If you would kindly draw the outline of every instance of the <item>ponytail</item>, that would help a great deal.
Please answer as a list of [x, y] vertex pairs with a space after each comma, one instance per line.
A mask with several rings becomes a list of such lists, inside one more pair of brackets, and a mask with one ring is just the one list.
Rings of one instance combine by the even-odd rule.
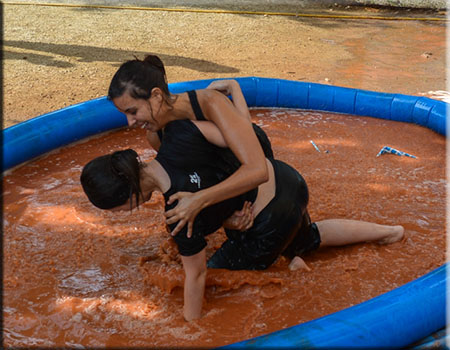
[[143, 197], [140, 185], [140, 164], [138, 155], [135, 151], [131, 149], [126, 149], [128, 150], [118, 151], [111, 154], [110, 160], [112, 171], [119, 177], [123, 179], [129, 184], [129, 189], [130, 211], [132, 207], [133, 194], [136, 199], [136, 206], [139, 207], [139, 197], [142, 196]]
[[123, 63], [113, 77], [109, 87], [108, 96], [109, 100], [122, 96], [125, 92], [129, 93], [131, 97], [139, 99], [146, 99], [150, 98], [152, 89], [156, 87], [160, 88], [166, 96], [170, 96], [164, 65], [160, 58], [155, 55], [148, 55], [142, 60], [137, 58]]
[[149, 54], [144, 58], [143, 62], [145, 62], [161, 71], [161, 72], [166, 78], [166, 74], [164, 65], [160, 58], [158, 56]]

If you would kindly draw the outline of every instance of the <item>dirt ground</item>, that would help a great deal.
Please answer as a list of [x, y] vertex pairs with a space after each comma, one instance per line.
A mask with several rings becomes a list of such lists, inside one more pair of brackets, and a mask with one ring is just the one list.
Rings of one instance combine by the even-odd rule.
[[[142, 59], [147, 52], [159, 55], [166, 65], [169, 82], [222, 77], [257, 76], [306, 81], [379, 91], [417, 95], [446, 89], [445, 42], [446, 21], [422, 21], [314, 18], [281, 16], [105, 9], [56, 7], [19, 4], [3, 4], [3, 124], [4, 128], [54, 110], [105, 95], [112, 76], [121, 63], [136, 56]], [[342, 15], [445, 18], [445, 12], [370, 8], [337, 8], [320, 9], [321, 14]]]

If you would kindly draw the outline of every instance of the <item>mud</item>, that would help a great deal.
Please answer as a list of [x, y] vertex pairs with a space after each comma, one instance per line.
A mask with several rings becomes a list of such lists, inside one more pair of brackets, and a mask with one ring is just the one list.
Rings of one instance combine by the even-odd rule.
[[[322, 249], [304, 258], [311, 271], [290, 271], [286, 260], [280, 259], [266, 271], [209, 271], [202, 319], [187, 324], [182, 317], [183, 293], [183, 272], [175, 247], [170, 241], [162, 216], [162, 196], [154, 196], [150, 202], [131, 212], [116, 213], [95, 209], [84, 196], [79, 181], [82, 166], [91, 158], [119, 149], [133, 147], [146, 160], [152, 159], [156, 153], [147, 147], [143, 131], [123, 129], [62, 149], [15, 169], [4, 177], [4, 248], [3, 333], [6, 346], [128, 347], [194, 346], [199, 347], [220, 346], [275, 331], [331, 313], [364, 301], [408, 282], [443, 264], [445, 260], [445, 174], [443, 164], [445, 157], [445, 137], [416, 125], [371, 118], [295, 110], [258, 110], [252, 110], [253, 119], [266, 130], [272, 141], [275, 155], [298, 169], [306, 179], [310, 189], [309, 211], [313, 220], [332, 218], [348, 218], [387, 224], [402, 224], [406, 230], [406, 239], [391, 245], [361, 244], [338, 248]], [[376, 157], [379, 150], [386, 145], [413, 154], [417, 159], [387, 154]], [[209, 238], [207, 256], [211, 255], [225, 237], [220, 230]], [[310, 140], [314, 141], [321, 153], [311, 145]]]

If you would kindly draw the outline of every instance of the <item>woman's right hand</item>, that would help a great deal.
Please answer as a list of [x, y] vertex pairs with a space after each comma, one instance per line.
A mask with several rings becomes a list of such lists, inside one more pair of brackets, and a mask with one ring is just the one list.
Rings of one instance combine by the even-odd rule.
[[246, 201], [242, 209], [233, 213], [234, 214], [224, 221], [223, 226], [225, 228], [233, 230], [243, 231], [247, 230], [253, 226], [254, 216], [253, 211], [253, 207], [252, 202]]
[[178, 222], [175, 228], [171, 233], [172, 236], [176, 236], [182, 229], [187, 224], [187, 237], [190, 238], [193, 232], [193, 227], [194, 221], [198, 213], [206, 206], [201, 197], [201, 191], [193, 193], [189, 192], [178, 192], [170, 196], [169, 200], [167, 202], [168, 206], [178, 200], [178, 202], [175, 207], [165, 212], [164, 214], [166, 218], [166, 224], [173, 224]]

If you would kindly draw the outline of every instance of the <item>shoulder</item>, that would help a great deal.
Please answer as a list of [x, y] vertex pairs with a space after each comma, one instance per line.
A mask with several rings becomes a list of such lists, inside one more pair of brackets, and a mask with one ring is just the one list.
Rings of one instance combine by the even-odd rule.
[[208, 108], [213, 107], [219, 105], [228, 104], [231, 102], [225, 95], [218, 91], [213, 89], [204, 89], [200, 90], [197, 90], [197, 97], [199, 102], [203, 109], [204, 108]]
[[220, 96], [225, 97], [223, 94], [216, 90], [212, 89], [198, 89], [200, 90], [196, 90], [197, 96], [198, 98], [203, 99], [210, 99], [220, 97]]

